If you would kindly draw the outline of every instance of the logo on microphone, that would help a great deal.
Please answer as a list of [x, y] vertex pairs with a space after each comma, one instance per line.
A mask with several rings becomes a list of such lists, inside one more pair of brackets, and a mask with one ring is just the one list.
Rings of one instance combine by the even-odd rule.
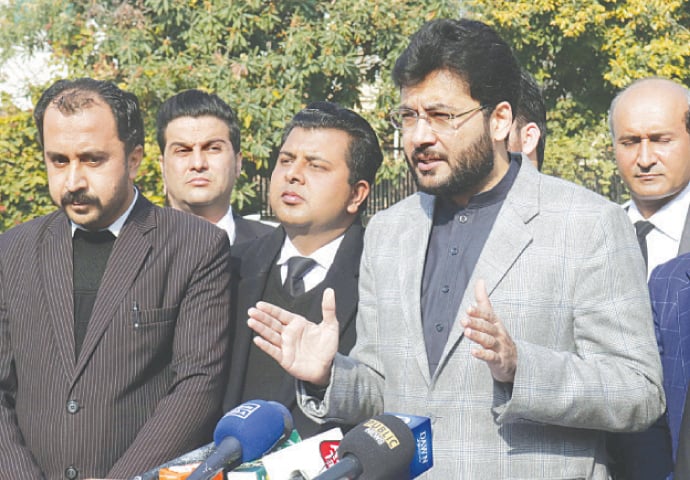
[[321, 457], [326, 467], [329, 468], [333, 466], [338, 460], [337, 451], [340, 441], [328, 440], [320, 442], [319, 449]]
[[261, 408], [261, 405], [254, 403], [249, 402], [245, 402], [228, 412], [225, 416], [232, 416], [244, 419], [248, 418], [249, 416], [260, 408]]
[[385, 424], [375, 419], [371, 419], [363, 423], [365, 429], [365, 433], [380, 445], [384, 443], [392, 450], [397, 447], [400, 443], [399, 439], [395, 435]]

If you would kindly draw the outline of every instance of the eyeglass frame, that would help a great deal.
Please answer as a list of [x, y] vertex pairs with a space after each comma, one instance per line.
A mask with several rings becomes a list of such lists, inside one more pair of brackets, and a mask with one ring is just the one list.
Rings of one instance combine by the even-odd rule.
[[[456, 126], [450, 123], [455, 120], [485, 109], [489, 107], [488, 105], [480, 105], [469, 110], [455, 114], [442, 112], [437, 112], [448, 116], [448, 118], [443, 120], [433, 119], [430, 121], [429, 113], [420, 114], [418, 111], [410, 108], [402, 107], [391, 110], [388, 115], [391, 125], [397, 130], [402, 132], [416, 127], [420, 119], [424, 119], [427, 123], [433, 132], [442, 134], [457, 131], [461, 125]], [[396, 122], [393, 117], [404, 111], [410, 112], [415, 119], [415, 124], [408, 127], [404, 127], [402, 122]], [[432, 123], [441, 121], [443, 126], [447, 126], [447, 130], [442, 128], [441, 130]]]

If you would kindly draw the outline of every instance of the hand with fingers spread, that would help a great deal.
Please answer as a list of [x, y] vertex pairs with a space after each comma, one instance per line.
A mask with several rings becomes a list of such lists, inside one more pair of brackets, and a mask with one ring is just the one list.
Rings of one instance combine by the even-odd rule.
[[501, 321], [496, 315], [488, 297], [484, 281], [479, 279], [475, 286], [475, 297], [476, 303], [468, 309], [468, 316], [461, 321], [464, 328], [464, 335], [469, 339], [477, 343], [480, 347], [473, 347], [471, 352], [474, 357], [486, 362], [494, 379], [500, 382], [513, 383], [517, 366], [517, 349], [515, 344]]
[[339, 336], [339, 326], [335, 311], [335, 295], [333, 290], [329, 288], [324, 291], [322, 306], [323, 321], [317, 325], [303, 317], [266, 302], [258, 302], [255, 308], [249, 310], [248, 326], [258, 334], [254, 339], [256, 346], [274, 359], [291, 375], [300, 380], [324, 387], [329, 383], [331, 366], [338, 348]]

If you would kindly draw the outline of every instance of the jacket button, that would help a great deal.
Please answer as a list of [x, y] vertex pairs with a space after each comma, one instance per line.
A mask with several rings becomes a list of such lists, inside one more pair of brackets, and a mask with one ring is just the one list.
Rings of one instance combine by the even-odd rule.
[[79, 473], [77, 469], [73, 466], [69, 466], [65, 471], [65, 477], [69, 480], [73, 480], [77, 478]]
[[72, 414], [76, 414], [79, 411], [80, 407], [79, 403], [75, 400], [69, 400], [67, 403], [67, 409], [68, 413]]

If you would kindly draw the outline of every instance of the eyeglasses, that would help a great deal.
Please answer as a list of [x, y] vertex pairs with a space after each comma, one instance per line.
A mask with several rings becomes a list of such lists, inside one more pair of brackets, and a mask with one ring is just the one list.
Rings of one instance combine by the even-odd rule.
[[415, 110], [407, 108], [400, 108], [393, 110], [389, 113], [389, 118], [394, 128], [403, 132], [411, 130], [416, 126], [419, 119], [424, 119], [429, 125], [432, 131], [443, 134], [446, 133], [451, 133], [458, 129], [460, 125], [458, 125], [453, 121], [478, 111], [483, 110], [488, 106], [482, 105], [460, 113], [454, 114], [441, 111], [430, 111], [424, 114], [420, 114]]

